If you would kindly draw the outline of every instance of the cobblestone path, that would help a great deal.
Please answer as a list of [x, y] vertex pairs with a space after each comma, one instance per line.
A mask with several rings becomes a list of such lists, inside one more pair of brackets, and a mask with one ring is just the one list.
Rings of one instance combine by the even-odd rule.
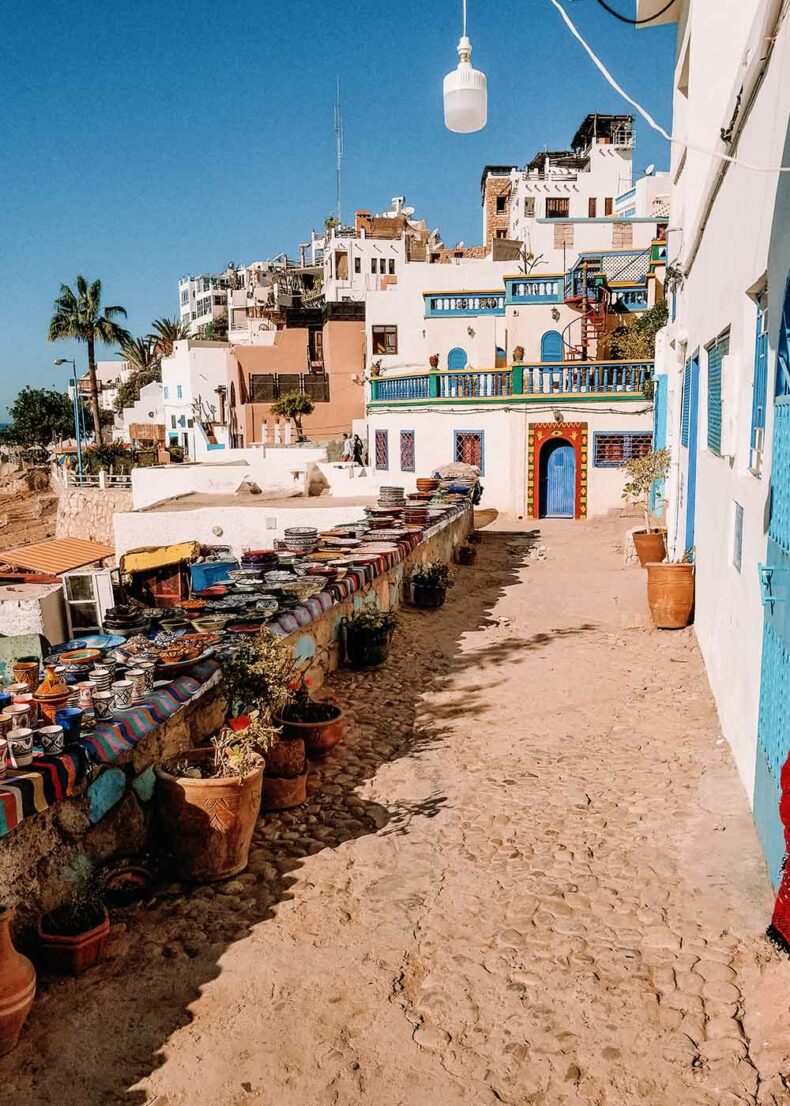
[[338, 673], [331, 688], [356, 721], [345, 744], [315, 772], [307, 808], [260, 821], [248, 871], [229, 885], [191, 890], [172, 887], [153, 903], [128, 911], [116, 927], [111, 961], [84, 979], [47, 984], [19, 1049], [0, 1063], [0, 1103], [121, 1102], [162, 1106], [486, 1106], [496, 1104], [562, 1106], [724, 1106], [790, 1103], [790, 966], [762, 937], [773, 903], [744, 794], [717, 722], [692, 632], [660, 633], [647, 627], [641, 570], [624, 567], [615, 545], [625, 524], [609, 521], [580, 526], [552, 524], [518, 535], [486, 533], [477, 568], [457, 569], [457, 584], [443, 612], [405, 612], [389, 666], [371, 674]]

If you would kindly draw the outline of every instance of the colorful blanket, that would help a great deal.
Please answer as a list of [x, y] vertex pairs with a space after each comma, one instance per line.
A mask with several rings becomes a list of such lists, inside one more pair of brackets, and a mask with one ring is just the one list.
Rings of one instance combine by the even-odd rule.
[[211, 659], [195, 665], [188, 674], [181, 675], [164, 687], [156, 689], [145, 701], [111, 722], [98, 724], [92, 732], [85, 731], [81, 747], [56, 756], [36, 757], [29, 769], [10, 769], [10, 774], [0, 782], [0, 836], [7, 834], [24, 819], [74, 794], [85, 779], [91, 764], [109, 764], [138, 744], [140, 740], [189, 702], [220, 667], [216, 660]]

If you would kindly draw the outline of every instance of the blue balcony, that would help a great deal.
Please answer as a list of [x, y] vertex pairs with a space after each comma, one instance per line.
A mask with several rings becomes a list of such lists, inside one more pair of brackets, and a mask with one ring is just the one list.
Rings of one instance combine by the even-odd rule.
[[602, 396], [624, 400], [642, 398], [646, 380], [652, 375], [653, 361], [617, 361], [595, 362], [572, 361], [517, 364], [507, 369], [443, 371], [374, 378], [371, 382], [371, 406], [416, 402], [425, 407], [450, 405], [457, 402], [474, 401], [495, 404], [500, 401], [524, 403], [545, 401], [544, 397], [549, 396], [555, 401], [562, 397], [594, 399]]
[[624, 288], [612, 287], [610, 291], [610, 303], [612, 308], [629, 311], [639, 311], [646, 310], [648, 306], [648, 288]]
[[424, 293], [425, 318], [460, 317], [488, 315], [505, 315], [505, 292], [493, 292]]
[[546, 304], [562, 303], [564, 298], [564, 275], [548, 275], [540, 277], [518, 277], [506, 278], [506, 303], [515, 305]]

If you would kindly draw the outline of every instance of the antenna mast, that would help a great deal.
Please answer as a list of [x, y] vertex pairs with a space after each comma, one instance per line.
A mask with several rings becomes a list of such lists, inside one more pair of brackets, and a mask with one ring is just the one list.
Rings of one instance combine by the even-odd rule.
[[340, 101], [340, 84], [338, 75], [336, 101], [334, 107], [334, 125], [336, 152], [336, 215], [339, 226], [341, 223], [341, 182], [342, 160], [344, 152], [344, 141], [343, 122]]

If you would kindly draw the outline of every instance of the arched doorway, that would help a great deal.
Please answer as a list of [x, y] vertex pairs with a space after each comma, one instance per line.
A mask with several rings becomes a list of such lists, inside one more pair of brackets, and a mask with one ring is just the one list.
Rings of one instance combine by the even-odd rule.
[[553, 438], [546, 442], [540, 452], [539, 467], [539, 517], [574, 518], [576, 502], [576, 452], [572, 444], [563, 438]]
[[563, 341], [562, 336], [559, 331], [551, 330], [544, 333], [541, 339], [541, 362], [559, 362], [563, 360]]
[[458, 347], [451, 349], [448, 355], [448, 370], [461, 370], [465, 368], [467, 364], [467, 356], [466, 352], [463, 348]]

